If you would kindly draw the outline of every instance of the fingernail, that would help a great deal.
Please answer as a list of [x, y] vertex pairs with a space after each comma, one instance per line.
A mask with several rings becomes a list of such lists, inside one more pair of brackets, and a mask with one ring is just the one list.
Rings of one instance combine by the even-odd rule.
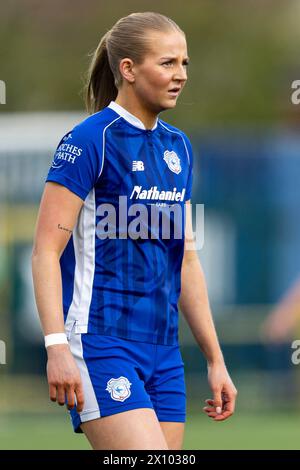
[[221, 414], [221, 407], [216, 407], [216, 412], [219, 414]]

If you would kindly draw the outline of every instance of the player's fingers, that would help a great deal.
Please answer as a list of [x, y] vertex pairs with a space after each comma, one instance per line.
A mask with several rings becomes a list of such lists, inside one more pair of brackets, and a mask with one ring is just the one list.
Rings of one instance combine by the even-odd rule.
[[213, 405], [214, 403], [212, 399], [206, 399], [205, 402], [209, 405]]
[[206, 403], [211, 406], [207, 406], [203, 407], [203, 411], [210, 417], [217, 421], [222, 421], [228, 418], [234, 413], [235, 403], [235, 395], [231, 394], [227, 394], [223, 393], [222, 395], [223, 399], [223, 409], [220, 415], [216, 412], [216, 408], [214, 405], [214, 400], [210, 399], [205, 399]]
[[49, 396], [51, 401], [55, 402], [56, 400], [56, 392], [57, 394], [56, 386], [52, 384], [49, 384]]
[[223, 421], [231, 416], [234, 413], [227, 411], [223, 411], [222, 414], [218, 415], [215, 416], [215, 420], [218, 421]]
[[217, 416], [221, 416], [219, 415], [214, 411], [215, 412], [211, 412], [207, 413], [207, 416], [211, 418], [216, 418]]
[[74, 387], [68, 385], [66, 393], [67, 399], [67, 406], [69, 410], [73, 408], [75, 404], [75, 396]]
[[231, 412], [234, 413], [236, 400], [236, 395], [229, 395], [228, 400], [226, 403], [226, 407], [225, 408], [226, 410]]
[[75, 390], [77, 406], [76, 405], [77, 412], [81, 412], [83, 411], [84, 403], [84, 395], [83, 391], [82, 384], [80, 381], [76, 386]]
[[57, 388], [57, 401], [60, 406], [63, 406], [65, 403], [65, 390], [63, 385], [58, 385]]
[[223, 410], [230, 413], [230, 415], [233, 414], [235, 409], [236, 395], [235, 393], [227, 393], [229, 394], [224, 394], [224, 398], [225, 397], [223, 401], [224, 403]]
[[217, 388], [213, 389], [214, 396], [213, 403], [217, 413], [220, 414], [221, 414], [222, 410], [222, 403], [221, 388]]
[[205, 401], [207, 404], [207, 406], [203, 407], [203, 411], [208, 412], [216, 412], [216, 409], [214, 405], [214, 400], [210, 399], [206, 399]]
[[204, 409], [204, 413], [209, 416], [213, 414], [216, 415], [217, 415], [216, 411], [215, 410], [205, 411]]
[[210, 412], [211, 411], [216, 411], [215, 408], [216, 407], [206, 406], [202, 408], [204, 409], [202, 410]]

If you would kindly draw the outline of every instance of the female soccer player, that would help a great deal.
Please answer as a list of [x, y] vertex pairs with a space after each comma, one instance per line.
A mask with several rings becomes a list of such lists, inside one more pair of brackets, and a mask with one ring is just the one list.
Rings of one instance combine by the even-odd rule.
[[[226, 420], [234, 411], [236, 390], [226, 369], [211, 316], [204, 276], [195, 249], [187, 249], [187, 239], [179, 234], [181, 226], [191, 233], [190, 206], [193, 156], [190, 141], [183, 132], [158, 118], [159, 112], [174, 108], [187, 79], [188, 58], [185, 34], [174, 21], [158, 13], [145, 12], [131, 14], [119, 20], [102, 38], [92, 60], [87, 89], [87, 106], [91, 115], [65, 134], [59, 144], [47, 177], [37, 223], [32, 260], [36, 300], [48, 355], [47, 370], [50, 399], [68, 407], [75, 432], [84, 432], [94, 449], [182, 449], [186, 404], [184, 369], [178, 342], [178, 304], [208, 362], [208, 380], [214, 396], [203, 410], [215, 421]], [[176, 235], [168, 236], [155, 217], [159, 209]], [[185, 219], [183, 210], [186, 204], [189, 208]]]

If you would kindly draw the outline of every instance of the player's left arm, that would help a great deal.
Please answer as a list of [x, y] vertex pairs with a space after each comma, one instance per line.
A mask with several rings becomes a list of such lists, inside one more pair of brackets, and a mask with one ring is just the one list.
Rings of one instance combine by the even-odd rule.
[[206, 400], [207, 406], [203, 408], [207, 415], [217, 421], [221, 421], [226, 419], [234, 413], [237, 391], [228, 373], [224, 360], [217, 336], [210, 308], [205, 278], [193, 239], [191, 207], [190, 201], [186, 201], [186, 210], [185, 245], [181, 274], [181, 292], [179, 300], [179, 306], [200, 348], [207, 359], [208, 375], [208, 381], [214, 397]]

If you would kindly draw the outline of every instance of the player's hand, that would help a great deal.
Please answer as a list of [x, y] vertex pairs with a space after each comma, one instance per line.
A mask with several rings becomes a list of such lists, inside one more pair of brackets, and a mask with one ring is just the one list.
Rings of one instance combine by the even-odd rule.
[[224, 362], [212, 365], [208, 365], [208, 381], [214, 397], [210, 399], [205, 400], [208, 406], [204, 406], [203, 410], [207, 415], [215, 421], [223, 421], [230, 417], [234, 413], [237, 391], [228, 373]]
[[83, 410], [84, 400], [82, 384], [80, 373], [78, 367], [70, 350], [69, 345], [61, 344], [63, 345], [54, 345], [47, 348], [48, 357], [47, 368], [47, 375], [49, 387], [49, 395], [51, 401], [57, 401], [62, 407], [66, 402], [70, 411], [77, 402], [76, 408], [79, 413]]

